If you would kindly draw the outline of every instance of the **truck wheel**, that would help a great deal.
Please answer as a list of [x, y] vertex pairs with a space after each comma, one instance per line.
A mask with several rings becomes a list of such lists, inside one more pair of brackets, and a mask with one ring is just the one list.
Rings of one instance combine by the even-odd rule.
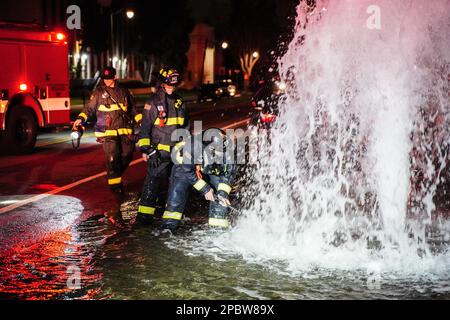
[[37, 125], [33, 112], [23, 107], [14, 107], [9, 116], [7, 122], [7, 138], [8, 148], [14, 153], [28, 153], [32, 152], [36, 142], [37, 132]]

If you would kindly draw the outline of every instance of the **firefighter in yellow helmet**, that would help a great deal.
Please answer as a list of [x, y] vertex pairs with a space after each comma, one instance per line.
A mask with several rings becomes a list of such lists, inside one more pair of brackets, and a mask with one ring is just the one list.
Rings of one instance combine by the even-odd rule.
[[147, 173], [143, 188], [137, 216], [137, 223], [152, 224], [156, 209], [156, 203], [160, 192], [160, 185], [163, 180], [167, 180], [172, 169], [171, 154], [172, 148], [176, 145], [177, 141], [172, 141], [171, 136], [176, 129], [185, 128], [189, 130], [190, 124], [186, 113], [185, 106], [180, 96], [175, 93], [176, 88], [180, 83], [180, 75], [176, 70], [170, 69], [162, 69], [159, 74], [161, 85], [156, 93], [150, 96], [145, 105], [144, 109], [141, 129], [138, 143], [144, 159], [147, 163]]

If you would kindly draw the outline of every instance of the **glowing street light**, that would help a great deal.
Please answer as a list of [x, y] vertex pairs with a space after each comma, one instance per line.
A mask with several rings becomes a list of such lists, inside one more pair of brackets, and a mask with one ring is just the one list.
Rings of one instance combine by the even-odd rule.
[[225, 41], [221, 43], [223, 44], [221, 45], [222, 49], [226, 50], [229, 46], [229, 43]]
[[257, 59], [259, 56], [259, 54], [256, 50], [255, 53], [254, 51], [252, 55], [253, 57], [253, 58]]
[[135, 15], [135, 12], [132, 10], [128, 10], [126, 13], [127, 18], [129, 19], [133, 19]]

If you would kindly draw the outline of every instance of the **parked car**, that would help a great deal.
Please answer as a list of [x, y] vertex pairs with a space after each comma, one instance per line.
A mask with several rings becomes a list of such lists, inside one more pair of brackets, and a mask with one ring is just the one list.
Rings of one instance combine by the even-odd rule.
[[286, 87], [284, 83], [278, 81], [276, 82], [268, 83], [264, 83], [262, 87], [255, 93], [251, 100], [252, 112], [251, 118], [250, 125], [254, 126], [260, 129], [270, 129], [277, 118], [279, 114], [279, 104], [285, 92]]
[[225, 97], [230, 98], [235, 97], [237, 93], [237, 87], [230, 78], [225, 80], [221, 80], [216, 82], [216, 84], [221, 90], [222, 88], [222, 93], [221, 97]]
[[223, 89], [216, 84], [212, 84], [205, 84], [199, 87], [198, 101], [201, 102], [211, 99], [215, 101], [220, 99], [222, 97], [223, 93]]

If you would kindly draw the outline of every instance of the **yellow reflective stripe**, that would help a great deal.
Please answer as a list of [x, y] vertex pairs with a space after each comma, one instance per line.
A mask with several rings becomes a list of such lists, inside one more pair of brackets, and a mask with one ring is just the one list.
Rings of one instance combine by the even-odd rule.
[[157, 149], [161, 151], [171, 152], [171, 146], [168, 145], [158, 144]]
[[84, 119], [84, 121], [87, 121], [88, 117], [85, 113], [80, 113], [79, 116], [80, 117]]
[[143, 118], [143, 115], [141, 114], [139, 114], [135, 116], [135, 120], [136, 122], [140, 122]]
[[[165, 124], [167, 126], [180, 125], [184, 125], [184, 120], [186, 119], [182, 118], [178, 117], [179, 118], [168, 118]], [[154, 125], [159, 125], [160, 121], [160, 120], [158, 117], [155, 121]]]
[[199, 180], [194, 186], [194, 188], [198, 191], [200, 191], [205, 187], [207, 183], [203, 180]]
[[145, 139], [140, 139], [138, 143], [139, 147], [145, 147], [150, 146], [151, 142], [152, 141], [148, 138], [143, 138]]
[[182, 106], [183, 104], [182, 100], [181, 99], [177, 99], [175, 105], [176, 108], [178, 108]]
[[209, 226], [217, 227], [228, 228], [230, 225], [228, 219], [222, 219], [214, 218], [210, 218], [209, 221]]
[[109, 185], [114, 185], [121, 184], [122, 182], [122, 178], [117, 178], [113, 179], [109, 179], [108, 182]]
[[107, 130], [104, 132], [95, 132], [95, 137], [105, 137], [116, 136], [118, 135], [116, 130]]
[[224, 183], [220, 183], [218, 187], [218, 191], [223, 191], [227, 193], [228, 194], [230, 194], [232, 190], [232, 187]]
[[182, 219], [183, 214], [178, 212], [172, 212], [166, 211], [163, 216], [163, 219], [167, 219], [180, 220]]
[[129, 135], [133, 133], [133, 130], [131, 129], [120, 128], [122, 129], [112, 130], [107, 130], [104, 132], [95, 132], [95, 137], [99, 138], [104, 137], [108, 137], [122, 135]]
[[121, 128], [117, 130], [119, 135], [129, 135], [133, 134], [133, 130], [131, 129], [130, 129]]
[[126, 112], [127, 110], [127, 106], [125, 106], [122, 104], [116, 105], [118, 104], [112, 104], [111, 106], [110, 104], [108, 108], [106, 105], [100, 105], [98, 109], [98, 111], [105, 112], [110, 112], [122, 110]]
[[139, 206], [138, 211], [138, 212], [143, 214], [154, 215], [156, 210], [156, 208], [152, 207], [143, 206]]

